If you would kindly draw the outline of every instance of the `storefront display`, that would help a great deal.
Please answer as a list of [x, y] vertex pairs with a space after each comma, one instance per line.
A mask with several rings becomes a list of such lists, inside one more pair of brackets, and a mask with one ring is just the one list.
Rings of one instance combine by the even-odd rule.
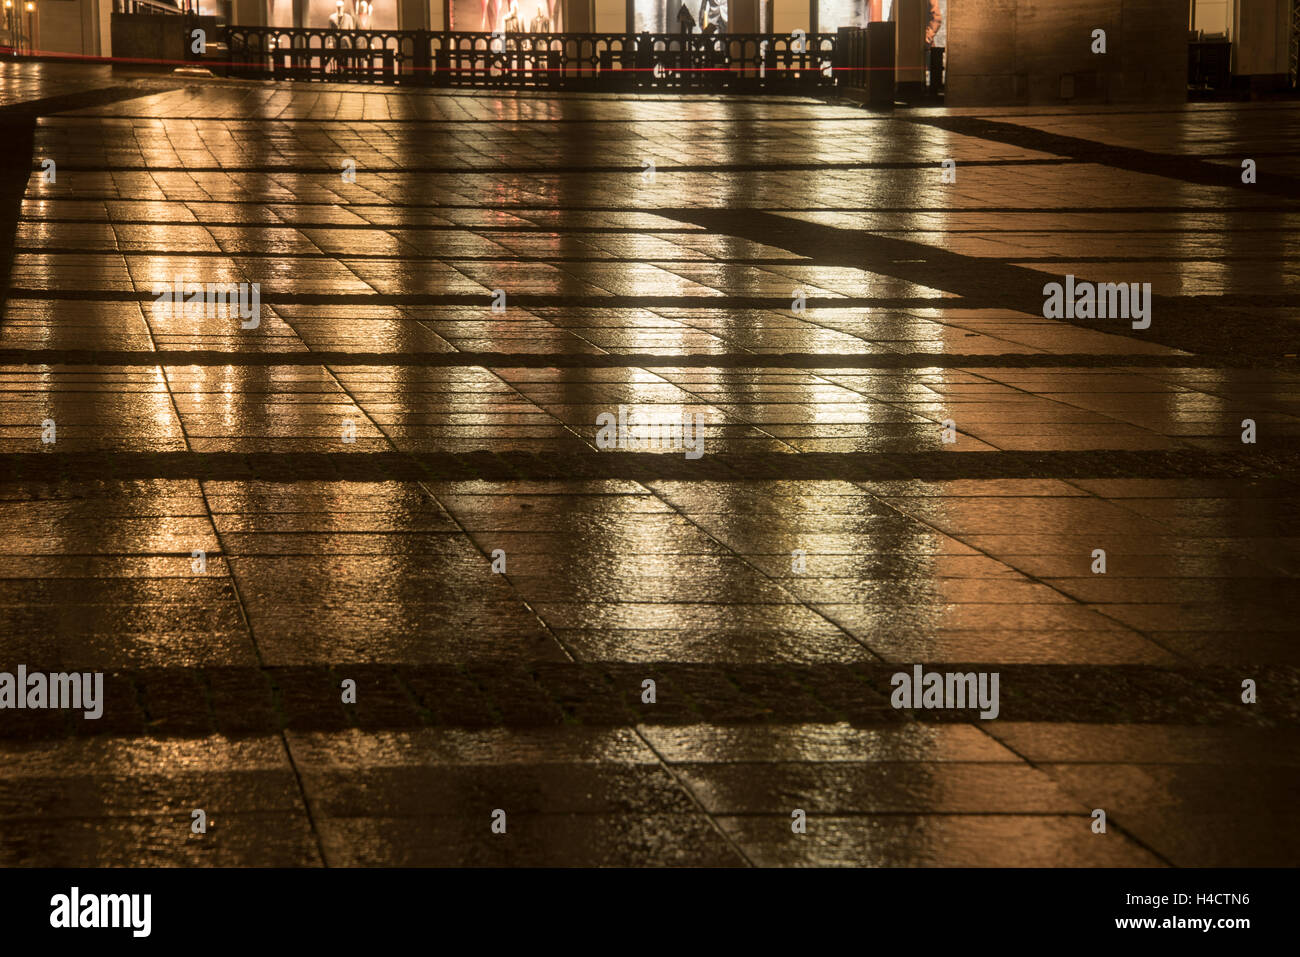
[[545, 33], [562, 31], [562, 0], [450, 0], [450, 29], [456, 31], [515, 33]]
[[[631, 22], [627, 24], [628, 33], [695, 34], [766, 32], [772, 4], [763, 0], [633, 0]], [[447, 29], [460, 32], [511, 33], [558, 33], [564, 31], [564, 0], [447, 0]], [[267, 0], [268, 24], [272, 26], [346, 30], [397, 29], [397, 0]], [[930, 4], [930, 0], [809, 0], [808, 9], [817, 32], [832, 33], [842, 27], [865, 27], [869, 22], [892, 19], [894, 3]], [[932, 46], [944, 46], [946, 29], [940, 25]], [[947, 0], [938, 0], [937, 6], [946, 19]]]
[[[272, 0], [268, 5], [268, 25], [279, 27], [302, 27], [320, 29], [355, 30], [378, 29], [397, 29], [397, 0], [341, 0], [306, 0], [300, 3], [289, 0]], [[302, 21], [295, 24], [295, 9]]]
[[817, 11], [817, 28], [819, 32], [833, 32], [842, 27], [864, 28], [870, 22], [888, 19], [888, 11], [884, 9], [888, 4], [888, 0], [832, 0], [815, 0]]
[[729, 33], [731, 0], [635, 0], [633, 32], [668, 33]]

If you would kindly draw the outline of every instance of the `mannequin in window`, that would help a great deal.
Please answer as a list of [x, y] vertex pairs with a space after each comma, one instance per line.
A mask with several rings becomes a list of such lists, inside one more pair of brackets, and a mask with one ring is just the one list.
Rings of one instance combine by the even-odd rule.
[[518, 33], [522, 31], [518, 5], [518, 0], [510, 0], [510, 2], [505, 20], [503, 29], [505, 33]]
[[338, 31], [351, 29], [352, 14], [343, 9], [343, 0], [334, 0], [334, 12], [329, 15], [329, 29], [338, 33]]
[[[345, 31], [352, 31], [355, 27], [354, 17], [344, 7], [343, 0], [336, 0], [334, 13], [328, 17], [330, 31], [336, 35], [331, 42], [327, 42], [326, 47], [352, 48], [352, 41], [350, 37], [345, 35]], [[342, 66], [336, 59], [332, 66], [333, 72], [338, 72]]]
[[551, 26], [550, 19], [544, 6], [539, 4], [537, 8], [537, 12], [530, 25], [531, 32], [538, 33], [547, 33], [551, 32]]
[[[356, 0], [355, 25], [356, 29], [365, 31], [370, 29], [371, 17], [371, 7], [367, 0]], [[361, 48], [368, 48], [370, 44], [369, 37], [361, 36], [356, 39], [356, 47]]]
[[354, 46], [354, 38], [350, 33], [356, 29], [356, 19], [354, 13], [344, 8], [341, 13], [340, 26], [341, 37], [340, 38], [340, 46], [348, 50]]
[[725, 33], [727, 28], [728, 13], [727, 0], [701, 0], [698, 19], [702, 33]]

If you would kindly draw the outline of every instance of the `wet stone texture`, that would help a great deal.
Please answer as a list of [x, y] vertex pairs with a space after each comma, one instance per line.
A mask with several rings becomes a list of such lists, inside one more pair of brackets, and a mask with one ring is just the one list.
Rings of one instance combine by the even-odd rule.
[[[0, 670], [104, 672], [103, 712], [0, 709], [0, 865], [1293, 865], [1300, 857], [1300, 681], [1296, 650], [1300, 380], [1296, 365], [1298, 109], [1287, 105], [873, 113], [817, 100], [410, 93], [341, 87], [113, 79], [102, 67], [0, 65], [0, 123], [17, 158], [5, 160], [3, 248], [11, 253], [0, 333]], [[1151, 321], [1043, 318], [1043, 283], [1150, 282]], [[892, 706], [893, 676], [914, 668], [999, 675], [998, 712]], [[703, 453], [601, 448], [598, 416], [620, 410], [697, 421]], [[156, 298], [176, 282], [259, 284], [259, 317], [163, 314]], [[1258, 184], [1240, 183], [1239, 158], [1258, 158]]]

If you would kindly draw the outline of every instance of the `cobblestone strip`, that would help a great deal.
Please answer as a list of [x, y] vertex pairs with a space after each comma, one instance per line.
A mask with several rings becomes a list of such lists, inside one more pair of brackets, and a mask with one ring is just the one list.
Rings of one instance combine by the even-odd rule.
[[[429, 726], [530, 728], [575, 725], [602, 727], [631, 726], [648, 720], [640, 698], [643, 675], [653, 671], [659, 688], [652, 721], [657, 724], [785, 724], [845, 722], [859, 727], [904, 722], [970, 722], [970, 714], [945, 709], [900, 711], [890, 705], [891, 677], [903, 667], [896, 664], [769, 664], [542, 662], [424, 665], [335, 664], [331, 666], [165, 668], [115, 671], [105, 674], [105, 696], [112, 704], [96, 722], [64, 710], [14, 711], [0, 728], [0, 739], [27, 740], [104, 735], [165, 737], [236, 736], [290, 731], [389, 730]], [[1270, 728], [1300, 726], [1300, 667], [1255, 666], [1249, 671], [1271, 693], [1249, 708], [1240, 704], [1240, 667], [1167, 669], [1144, 666], [1001, 665], [1001, 722], [1127, 723]], [[342, 675], [357, 681], [357, 705], [342, 705], [336, 689]], [[989, 666], [944, 663], [949, 671], [978, 670]]]

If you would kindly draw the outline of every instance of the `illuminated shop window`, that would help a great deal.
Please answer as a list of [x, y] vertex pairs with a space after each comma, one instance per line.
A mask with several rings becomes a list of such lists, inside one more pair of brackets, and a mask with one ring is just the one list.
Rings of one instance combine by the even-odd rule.
[[814, 0], [817, 4], [819, 32], [831, 33], [841, 27], [864, 27], [874, 20], [889, 20], [893, 0]]
[[[350, 24], [352, 29], [395, 29], [397, 25], [397, 0], [376, 0], [372, 3], [359, 0], [344, 0], [341, 11], [335, 0], [309, 0], [305, 6], [302, 27], [320, 29], [328, 29], [336, 24], [330, 19], [337, 14], [336, 23]], [[293, 26], [293, 0], [271, 0], [268, 22], [273, 26]]]
[[685, 24], [688, 32], [729, 32], [731, 0], [635, 0], [633, 32], [668, 33], [681, 33]]
[[841, 27], [865, 27], [870, 20], [870, 0], [817, 0], [818, 30], [825, 33], [833, 32]]
[[[890, 21], [894, 0], [814, 0], [817, 4], [819, 32], [831, 33], [841, 27], [864, 27], [871, 21]], [[932, 45], [946, 47], [947, 0], [937, 0], [941, 20]], [[918, 4], [923, 11], [929, 9], [929, 0], [898, 0]]]
[[451, 29], [455, 31], [518, 33], [550, 33], [562, 31], [562, 6], [560, 0], [451, 0]]

